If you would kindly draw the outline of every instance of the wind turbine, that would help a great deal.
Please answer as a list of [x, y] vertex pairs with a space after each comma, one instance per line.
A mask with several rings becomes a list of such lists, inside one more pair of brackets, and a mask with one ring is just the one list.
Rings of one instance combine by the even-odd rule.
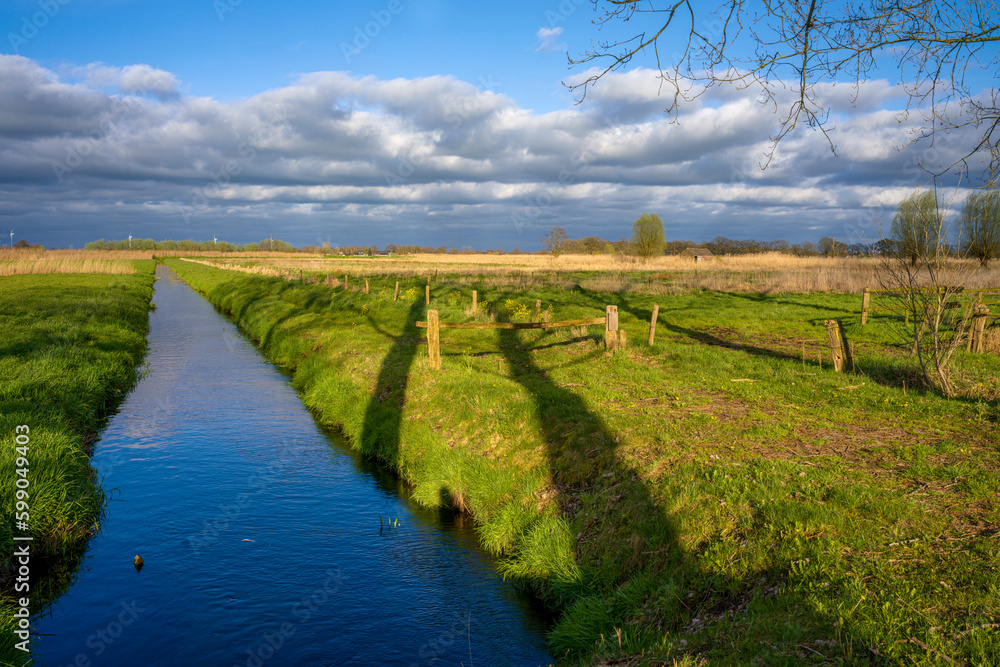
[[11, 250], [13, 247], [13, 239], [14, 231], [13, 228], [10, 232], [10, 240]]
[[213, 233], [213, 244], [217, 244], [217, 238]]
[[129, 243], [129, 247], [131, 250], [131, 242], [132, 238], [133, 238], [131, 234], [128, 237]]

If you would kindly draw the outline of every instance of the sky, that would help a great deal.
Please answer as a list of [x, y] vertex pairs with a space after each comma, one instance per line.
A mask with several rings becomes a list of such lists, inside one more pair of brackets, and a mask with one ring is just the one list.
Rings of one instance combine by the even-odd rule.
[[874, 218], [889, 216], [899, 200], [930, 182], [922, 163], [947, 162], [969, 146], [970, 134], [905, 147], [921, 119], [901, 116], [907, 100], [889, 79], [871, 79], [856, 92], [847, 85], [825, 84], [822, 93], [832, 110], [829, 129], [837, 154], [819, 131], [803, 126], [783, 140], [766, 171], [759, 168], [782, 110], [759, 104], [755, 90], [712, 89], [673, 115], [664, 112], [670, 100], [659, 92], [653, 56], [637, 57], [628, 69], [608, 75], [581, 101], [563, 85], [587, 76], [585, 66], [568, 67], [567, 53], [576, 56], [596, 41], [625, 35], [624, 26], [599, 26], [590, 0], [515, 0], [487, 3], [428, 0], [349, 2], [233, 0], [5, 0], [0, 8], [0, 235], [56, 247], [81, 247], [90, 240], [128, 238], [222, 240], [242, 244], [273, 236], [298, 246], [386, 244], [539, 250], [543, 236], [558, 224], [573, 238], [595, 235], [614, 240], [630, 235], [632, 222], [646, 211], [662, 217], [668, 239], [707, 240], [718, 237], [815, 242], [826, 235], [848, 243], [879, 238]]

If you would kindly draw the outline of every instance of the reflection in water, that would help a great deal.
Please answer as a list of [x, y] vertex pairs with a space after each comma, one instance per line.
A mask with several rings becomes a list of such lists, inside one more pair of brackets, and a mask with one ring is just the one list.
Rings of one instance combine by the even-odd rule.
[[[210, 305], [163, 267], [158, 267], [157, 308], [151, 315], [150, 372], [139, 382], [99, 441], [93, 462], [111, 495], [108, 512], [71, 589], [34, 622], [39, 656], [47, 665], [280, 665], [549, 664], [544, 644], [545, 621], [526, 599], [505, 588], [488, 556], [477, 549], [474, 532], [450, 515], [415, 507], [394, 479], [360, 461], [336, 436], [321, 432], [288, 383]], [[379, 516], [400, 521], [398, 529], [379, 531]], [[140, 573], [133, 565], [137, 553], [145, 560]]]

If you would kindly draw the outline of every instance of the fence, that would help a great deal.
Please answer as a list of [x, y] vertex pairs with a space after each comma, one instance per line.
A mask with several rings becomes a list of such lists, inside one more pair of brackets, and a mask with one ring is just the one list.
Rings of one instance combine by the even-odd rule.
[[[994, 294], [1000, 295], [1000, 288], [953, 288], [941, 287], [936, 290], [943, 295], [949, 290], [954, 294], [975, 294], [975, 299], [971, 305], [972, 312], [971, 333], [967, 343], [967, 350], [977, 353], [983, 352], [985, 348], [985, 329], [991, 314], [989, 305], [1000, 305], [1000, 301], [984, 301], [982, 297]], [[893, 294], [898, 295], [906, 293], [896, 290], [873, 290], [869, 288], [865, 288], [863, 295], [861, 321], [862, 326], [867, 323], [868, 313], [903, 310], [908, 324], [912, 302], [901, 305], [876, 308], [870, 308], [870, 297], [874, 294]], [[929, 291], [934, 288], [914, 288]], [[952, 307], [959, 307], [960, 303], [952, 303]], [[999, 319], [994, 316], [994, 321]]]
[[[875, 308], [871, 307], [871, 297], [875, 295], [906, 295], [902, 290], [877, 289], [865, 288], [863, 292], [862, 301], [861, 324], [866, 326], [869, 313], [902, 311], [908, 323], [910, 306], [906, 304], [880, 307]], [[992, 295], [1000, 296], [1000, 288], [967, 288], [937, 287], [938, 294], [943, 294], [947, 291], [957, 295], [972, 294], [976, 295], [976, 304], [985, 306], [1000, 305], [1000, 300], [987, 301], [983, 299]], [[931, 291], [936, 288], [924, 287], [926, 288], [913, 288], [922, 291]]]
[[605, 316], [601, 317], [559, 321], [555, 322], [541, 321], [540, 310], [540, 301], [536, 301], [534, 322], [459, 323], [440, 322], [438, 310], [427, 310], [427, 321], [418, 321], [415, 325], [419, 328], [426, 328], [429, 356], [432, 368], [441, 369], [440, 342], [440, 329], [504, 330], [524, 330], [590, 326], [602, 324], [605, 326], [605, 349], [610, 350], [625, 349], [627, 344], [625, 332], [619, 329], [617, 306], [607, 305]]

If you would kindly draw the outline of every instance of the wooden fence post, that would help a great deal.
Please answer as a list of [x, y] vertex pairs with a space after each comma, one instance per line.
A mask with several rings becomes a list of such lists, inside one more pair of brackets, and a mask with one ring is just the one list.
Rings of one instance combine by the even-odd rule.
[[840, 337], [838, 329], [838, 323], [834, 320], [825, 320], [829, 344], [830, 344], [834, 368], [835, 372], [842, 372], [844, 369], [844, 361]]
[[979, 353], [983, 352], [985, 342], [984, 337], [985, 323], [990, 312], [988, 307], [984, 305], [978, 305], [975, 310], [973, 324], [973, 330], [971, 347], [971, 351], [975, 353]]
[[432, 369], [441, 369], [439, 316], [437, 310], [427, 310], [427, 337], [430, 362]]
[[617, 306], [609, 304], [606, 308], [606, 323], [605, 338], [606, 350], [613, 350], [617, 348], [618, 340], [618, 317]]
[[536, 299], [533, 321], [539, 323], [541, 314], [541, 301]]
[[655, 333], [658, 316], [659, 306], [654, 304], [649, 330], [648, 343], [650, 346], [654, 345]]
[[397, 279], [395, 288], [394, 299], [393, 297], [394, 302], [398, 300], [399, 290], [399, 282]]
[[478, 304], [478, 297], [477, 290], [472, 290], [472, 313], [473, 315], [477, 314]]
[[369, 294], [369, 279], [367, 278], [365, 278], [365, 294]]
[[430, 306], [430, 284], [428, 281], [428, 283], [425, 287], [425, 299], [426, 305]]
[[844, 370], [849, 368], [853, 373], [854, 369], [854, 362], [850, 344], [847, 335], [845, 328], [840, 317], [839, 316], [836, 320], [842, 345], [842, 348], [844, 360]]
[[348, 287], [348, 276], [349, 275], [345, 274], [344, 279], [344, 288], [347, 289]]
[[868, 315], [868, 311], [870, 299], [870, 290], [866, 287], [863, 292], [862, 308], [861, 319], [861, 324], [866, 326]]

